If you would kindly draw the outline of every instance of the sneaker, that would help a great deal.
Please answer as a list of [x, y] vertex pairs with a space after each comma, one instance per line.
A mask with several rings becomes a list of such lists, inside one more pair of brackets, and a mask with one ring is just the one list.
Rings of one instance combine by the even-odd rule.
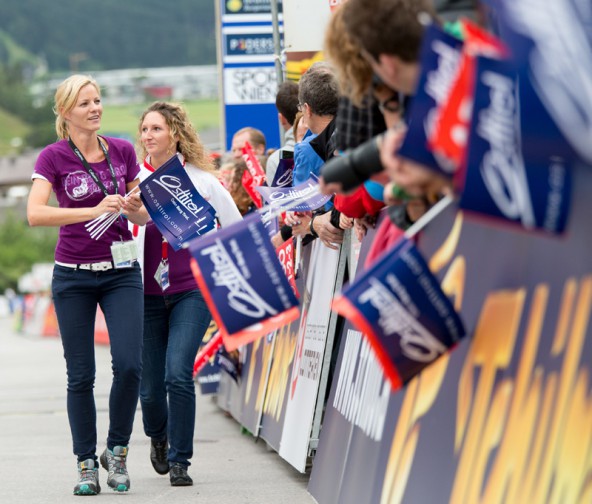
[[126, 466], [126, 459], [128, 451], [128, 447], [119, 446], [115, 446], [111, 452], [107, 447], [100, 457], [100, 463], [108, 472], [107, 484], [115, 491], [122, 492], [128, 491], [130, 487], [130, 481]]
[[193, 481], [191, 477], [187, 474], [187, 467], [180, 463], [173, 463], [170, 467], [170, 480], [171, 486], [189, 486], [193, 485]]
[[88, 459], [78, 463], [78, 482], [75, 486], [73, 492], [74, 495], [95, 495], [100, 493], [99, 477], [97, 464], [94, 459]]
[[153, 467], [158, 474], [163, 475], [169, 473], [169, 466], [167, 458], [168, 456], [168, 443], [166, 438], [162, 441], [158, 441], [151, 439], [150, 459]]

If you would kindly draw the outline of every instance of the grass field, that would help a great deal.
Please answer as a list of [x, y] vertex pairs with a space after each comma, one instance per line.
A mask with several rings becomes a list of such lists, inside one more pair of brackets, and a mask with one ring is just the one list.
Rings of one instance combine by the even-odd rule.
[[[140, 116], [149, 104], [136, 104], [122, 106], [108, 105], [104, 106], [102, 125], [100, 133], [107, 135], [114, 134], [125, 137], [132, 141], [135, 141]], [[219, 102], [215, 100], [202, 100], [183, 103], [188, 112], [190, 118], [198, 132], [217, 130], [220, 124], [220, 115]], [[17, 118], [0, 109], [0, 156], [5, 156], [15, 151], [9, 142], [16, 137], [24, 137], [30, 128]]]
[[29, 127], [18, 118], [0, 109], [0, 156], [6, 156], [16, 151], [11, 145], [11, 140], [15, 138], [22, 138], [29, 132]]
[[[116, 133], [124, 134], [135, 139], [138, 129], [138, 120], [148, 104], [134, 104], [136, 105], [116, 106], [105, 106], [104, 108], [101, 131], [103, 134]], [[214, 100], [187, 102], [182, 103], [188, 112], [190, 118], [198, 132], [219, 128], [220, 122], [220, 117], [219, 102]]]

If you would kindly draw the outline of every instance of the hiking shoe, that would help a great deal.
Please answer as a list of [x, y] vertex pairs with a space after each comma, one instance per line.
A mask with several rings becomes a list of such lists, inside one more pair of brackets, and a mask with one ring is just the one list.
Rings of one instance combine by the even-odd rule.
[[193, 485], [193, 481], [191, 477], [187, 474], [187, 467], [180, 463], [173, 463], [170, 467], [170, 480], [171, 486], [189, 486]]
[[78, 462], [78, 482], [75, 486], [73, 492], [74, 495], [95, 495], [101, 492], [100, 491], [98, 468], [94, 459], [88, 459], [84, 461]]
[[166, 438], [161, 441], [156, 441], [155, 439], [151, 439], [150, 459], [153, 467], [158, 474], [163, 475], [169, 473], [169, 466], [167, 458], [168, 456], [168, 443]]
[[126, 466], [126, 459], [128, 451], [128, 447], [119, 446], [115, 446], [111, 452], [107, 447], [100, 457], [100, 463], [108, 472], [107, 484], [115, 491], [122, 492], [128, 491], [130, 487], [130, 481]]

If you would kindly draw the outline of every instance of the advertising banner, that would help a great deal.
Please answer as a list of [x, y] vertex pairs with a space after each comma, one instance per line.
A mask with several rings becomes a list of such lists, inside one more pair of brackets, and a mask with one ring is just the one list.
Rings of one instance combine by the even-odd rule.
[[[201, 368], [194, 378], [200, 386], [200, 390], [203, 395], [213, 394], [217, 393], [219, 381], [220, 381], [220, 369], [216, 359], [216, 354], [214, 353]], [[211, 321], [210, 325], [203, 338], [202, 343], [198, 352], [198, 356], [203, 349], [209, 344], [215, 346], [212, 342], [212, 338], [219, 334], [217, 327], [214, 321]], [[196, 364], [198, 364], [197, 359], [196, 355]]]
[[[291, 323], [283, 326], [276, 331], [272, 356], [269, 381], [265, 394], [261, 424], [260, 436], [275, 450], [279, 450], [290, 387], [290, 378], [299, 334], [300, 318]], [[310, 264], [312, 246], [304, 246], [302, 250], [296, 276], [296, 284], [298, 292], [304, 293]], [[301, 313], [304, 304], [303, 295], [299, 299]]]
[[[449, 206], [420, 232], [419, 248], [446, 294], [452, 297], [470, 337], [464, 338], [455, 349], [424, 370], [399, 393], [391, 393], [380, 443], [372, 437], [381, 430], [368, 430], [381, 416], [352, 415], [359, 410], [357, 388], [349, 384], [349, 395], [339, 387], [358, 379], [356, 372], [368, 358], [354, 335], [349, 336], [334, 380], [309, 487], [318, 504], [390, 504], [414, 502], [510, 504], [529, 502], [587, 502], [592, 495], [589, 478], [592, 471], [589, 455], [592, 449], [592, 386], [589, 379], [592, 356], [592, 264], [589, 253], [592, 248], [592, 234], [588, 233], [592, 179], [589, 166], [574, 166], [574, 189], [572, 213], [565, 235], [529, 234], [512, 228], [486, 226], [480, 221]], [[337, 481], [335, 465], [342, 470]]]
[[199, 193], [191, 181], [178, 157], [175, 155], [166, 162], [140, 184], [141, 196], [142, 201], [154, 223], [174, 250], [178, 250], [195, 238], [202, 235], [215, 228], [215, 210]]
[[295, 351], [289, 384], [288, 399], [279, 450], [279, 454], [298, 470], [304, 472], [309, 451], [309, 443], [318, 392], [331, 313], [331, 303], [334, 292], [340, 251], [330, 249], [317, 240], [312, 243], [311, 261], [306, 282], [305, 290], [302, 294], [303, 303], [297, 345]]

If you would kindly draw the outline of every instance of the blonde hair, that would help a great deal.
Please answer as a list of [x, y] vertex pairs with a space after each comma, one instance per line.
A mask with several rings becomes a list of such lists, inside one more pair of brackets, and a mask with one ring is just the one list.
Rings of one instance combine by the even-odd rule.
[[137, 151], [140, 158], [144, 159], [148, 153], [140, 141], [142, 124], [147, 114], [151, 112], [157, 112], [161, 114], [170, 130], [171, 141], [173, 144], [175, 137], [178, 138], [176, 145], [177, 151], [182, 154], [186, 161], [203, 170], [208, 172], [215, 173], [216, 171], [214, 163], [209, 152], [202, 143], [184, 108], [179, 104], [167, 102], [155, 102], [147, 108], [142, 115], [139, 122], [139, 133], [137, 144]]
[[344, 13], [348, 7], [348, 1], [337, 9], [332, 15], [326, 29], [324, 41], [324, 53], [329, 61], [334, 65], [341, 92], [349, 98], [356, 105], [360, 106], [371, 87], [373, 71], [370, 65], [361, 54], [360, 45], [353, 40], [349, 34], [344, 22]]
[[87, 75], [76, 74], [69, 77], [62, 82], [57, 88], [54, 99], [54, 106], [53, 111], [56, 116], [55, 125], [56, 132], [59, 139], [63, 139], [68, 138], [69, 134], [67, 124], [64, 115], [71, 111], [76, 105], [80, 92], [85, 86], [90, 85], [94, 86], [100, 97], [100, 88], [96, 81], [91, 76]]

